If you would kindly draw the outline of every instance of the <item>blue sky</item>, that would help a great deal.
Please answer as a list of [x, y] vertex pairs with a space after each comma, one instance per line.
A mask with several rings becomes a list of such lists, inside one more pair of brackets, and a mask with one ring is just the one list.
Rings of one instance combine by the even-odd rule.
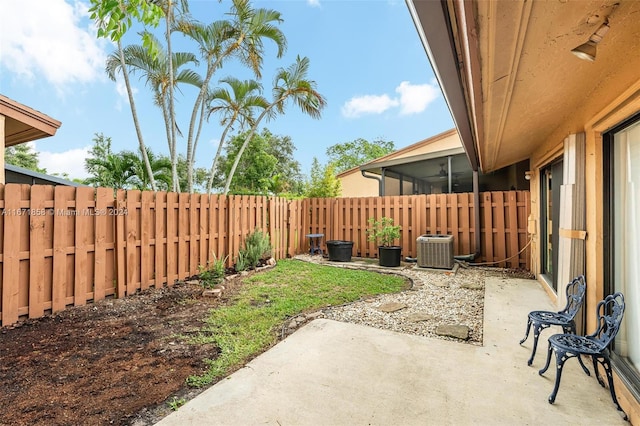
[[[454, 127], [452, 120], [404, 1], [394, 0], [256, 0], [254, 6], [279, 10], [284, 20], [280, 27], [288, 39], [288, 49], [281, 59], [276, 59], [274, 46], [268, 43], [263, 66], [263, 84], [268, 100], [275, 69], [293, 64], [296, 55], [308, 56], [311, 63], [309, 75], [328, 102], [320, 120], [311, 119], [289, 105], [286, 114], [262, 125], [278, 135], [289, 135], [296, 147], [295, 159], [299, 161], [304, 174], [308, 174], [314, 156], [324, 163], [326, 150], [329, 146], [359, 138], [392, 140], [399, 149]], [[37, 141], [34, 146], [40, 154], [40, 164], [50, 172], [66, 172], [72, 177], [86, 177], [83, 164], [95, 133], [101, 133], [112, 138], [114, 150], [137, 149], [137, 141], [123, 83], [109, 81], [104, 72], [104, 60], [115, 48], [109, 41], [96, 39], [92, 22], [88, 19], [87, 2], [68, 0], [4, 0], [0, 17], [0, 93], [61, 121], [62, 125], [55, 136]], [[157, 153], [168, 153], [160, 110], [152, 104], [150, 93], [143, 80], [134, 77], [135, 99], [140, 115], [145, 142]], [[204, 129], [196, 156], [198, 166], [209, 167], [222, 131], [216, 119], [211, 119]], [[209, 22], [221, 18], [230, 6], [229, 1], [191, 0], [191, 13], [198, 21]], [[187, 134], [188, 118], [197, 92], [184, 88], [177, 98], [178, 126]], [[251, 78], [250, 73], [235, 62], [230, 62], [214, 75], [215, 82], [224, 77]], [[174, 50], [196, 51], [193, 45], [176, 36]], [[125, 44], [141, 44], [133, 32], [123, 40]], [[184, 154], [185, 146], [183, 142], [179, 148]]]

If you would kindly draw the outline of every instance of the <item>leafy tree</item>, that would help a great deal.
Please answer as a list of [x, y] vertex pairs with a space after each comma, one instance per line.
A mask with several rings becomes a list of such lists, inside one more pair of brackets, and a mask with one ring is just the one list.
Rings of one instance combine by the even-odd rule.
[[[300, 171], [300, 165], [293, 157], [295, 148], [289, 136], [276, 136], [264, 128], [261, 134], [253, 134], [245, 154], [238, 162], [238, 170], [230, 190], [234, 193], [273, 194], [277, 195], [286, 192], [299, 191], [302, 183], [302, 177]], [[231, 139], [226, 151], [226, 156], [221, 157], [218, 170], [222, 176], [227, 176], [236, 161], [237, 156], [247, 136], [246, 131]], [[222, 181], [217, 178], [216, 183], [220, 185]]]
[[296, 105], [305, 113], [314, 118], [320, 118], [322, 110], [326, 104], [326, 100], [316, 89], [316, 85], [315, 81], [307, 79], [307, 75], [309, 67], [309, 58], [297, 56], [295, 63], [286, 69], [282, 68], [277, 72], [274, 80], [273, 95], [273, 101], [263, 110], [246, 136], [244, 141], [237, 154], [233, 164], [228, 174], [225, 184], [224, 193], [227, 194], [230, 188], [236, 169], [244, 151], [249, 144], [261, 120], [266, 117], [272, 118], [277, 114], [283, 114], [287, 101], [291, 100]]
[[341, 190], [340, 180], [336, 178], [336, 173], [333, 164], [330, 163], [322, 167], [315, 156], [312, 163], [310, 176], [311, 178], [306, 191], [306, 196], [310, 198], [330, 198], [340, 196]]
[[335, 170], [337, 174], [350, 169], [361, 165], [395, 151], [394, 142], [377, 139], [372, 142], [359, 138], [353, 141], [336, 144], [329, 147], [326, 152], [329, 162], [335, 165]]
[[[209, 175], [207, 169], [201, 167], [193, 168], [192, 180], [193, 186], [193, 192], [205, 193]], [[177, 170], [180, 188], [188, 188], [188, 172], [187, 174], [188, 164], [184, 154], [179, 154], [177, 160]]]
[[46, 173], [45, 169], [39, 167], [39, 163], [38, 152], [34, 151], [30, 145], [26, 144], [20, 144], [5, 148], [5, 163], [42, 173]]

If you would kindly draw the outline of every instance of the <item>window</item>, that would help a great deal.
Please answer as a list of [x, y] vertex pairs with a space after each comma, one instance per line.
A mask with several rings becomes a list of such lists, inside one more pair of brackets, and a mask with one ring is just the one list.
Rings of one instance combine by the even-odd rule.
[[557, 293], [558, 287], [558, 258], [560, 211], [560, 188], [563, 182], [563, 161], [559, 160], [546, 167], [541, 170], [541, 201], [540, 205], [542, 241], [541, 242], [542, 275]]

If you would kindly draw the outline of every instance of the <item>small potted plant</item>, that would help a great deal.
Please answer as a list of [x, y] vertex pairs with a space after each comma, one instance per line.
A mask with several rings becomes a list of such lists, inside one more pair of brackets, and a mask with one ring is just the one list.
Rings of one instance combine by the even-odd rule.
[[379, 244], [378, 248], [379, 262], [379, 266], [395, 267], [400, 266], [401, 260], [401, 247], [393, 243], [401, 237], [401, 225], [393, 225], [393, 218], [383, 217], [379, 221], [372, 217], [368, 221], [370, 227], [367, 231], [369, 241], [373, 241]]

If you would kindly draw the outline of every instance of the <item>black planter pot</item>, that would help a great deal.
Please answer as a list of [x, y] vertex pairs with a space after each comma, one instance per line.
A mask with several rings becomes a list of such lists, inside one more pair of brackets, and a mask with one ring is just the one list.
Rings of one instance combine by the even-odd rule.
[[387, 267], [396, 267], [400, 266], [401, 262], [401, 246], [379, 246], [379, 265]]
[[346, 262], [350, 262], [351, 260], [353, 244], [353, 241], [333, 240], [328, 240], [326, 244], [328, 252], [328, 257], [330, 261]]

